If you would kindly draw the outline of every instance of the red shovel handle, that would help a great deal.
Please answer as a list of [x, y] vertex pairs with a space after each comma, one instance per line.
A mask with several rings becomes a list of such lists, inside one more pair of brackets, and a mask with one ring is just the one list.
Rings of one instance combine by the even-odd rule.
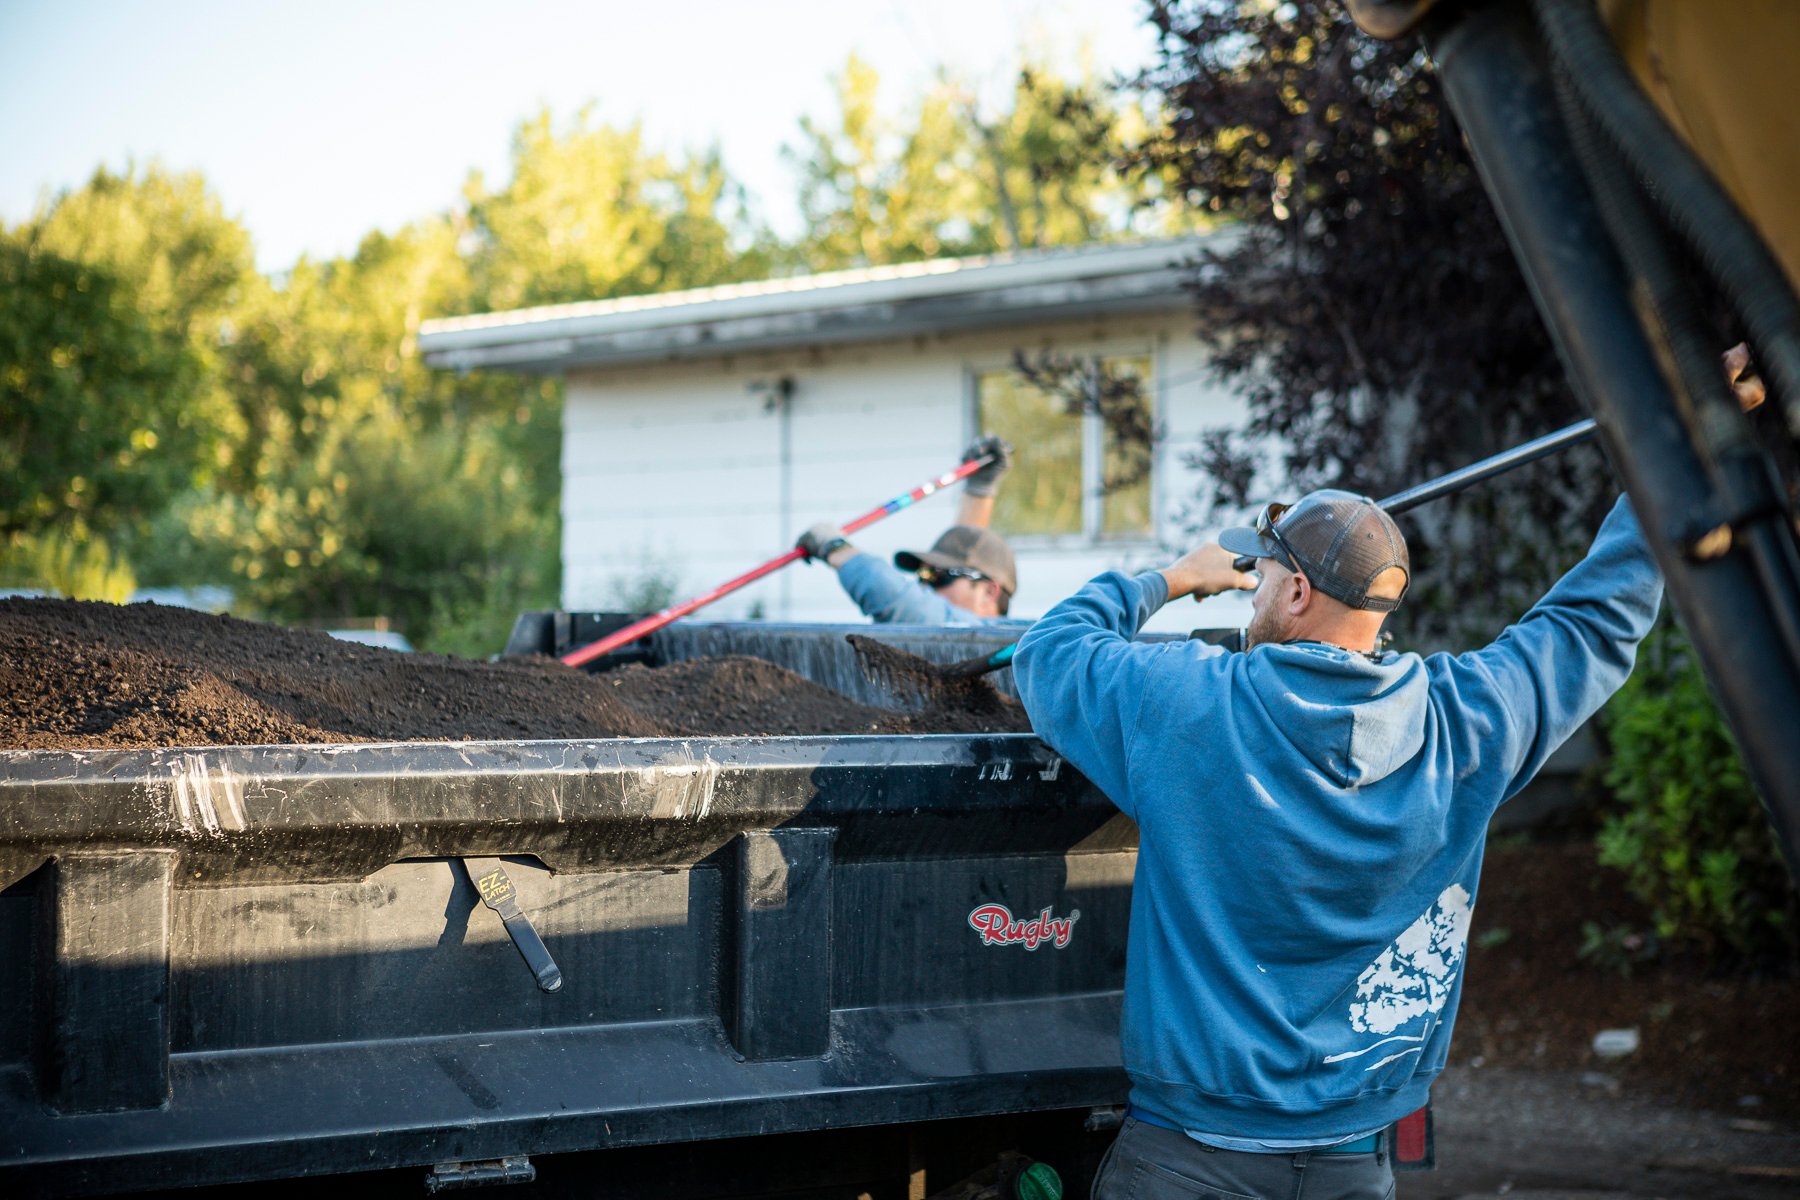
[[[648, 634], [806, 556], [802, 550], [794, 548], [701, 595], [674, 605], [622, 628], [561, 658], [564, 664], [577, 667]], [[971, 475], [994, 459], [991, 454], [965, 461], [952, 470], [880, 505], [841, 526], [845, 533], [856, 532]]]

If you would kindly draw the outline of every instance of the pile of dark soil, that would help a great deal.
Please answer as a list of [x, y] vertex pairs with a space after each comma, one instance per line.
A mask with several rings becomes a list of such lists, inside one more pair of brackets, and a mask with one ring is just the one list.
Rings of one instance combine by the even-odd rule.
[[[1591, 841], [1491, 845], [1482, 873], [1461, 1007], [1452, 1048], [1452, 1064], [1584, 1072], [1598, 1089], [1623, 1086], [1681, 1104], [1733, 1111], [1747, 1118], [1800, 1118], [1800, 979], [1710, 974], [1700, 963], [1675, 956], [1631, 965], [1628, 972], [1581, 957], [1585, 926], [1646, 928], [1649, 914], [1624, 892], [1619, 873], [1598, 867]], [[1593, 1052], [1592, 1041], [1601, 1029], [1638, 1029], [1641, 1047], [1623, 1058], [1602, 1059]]]
[[417, 740], [514, 740], [631, 737], [1027, 731], [1021, 707], [987, 689], [994, 702], [971, 708], [958, 695], [905, 712], [868, 707], [764, 660], [738, 657], [696, 660], [655, 669], [633, 666], [591, 676], [547, 658], [490, 663], [364, 647], [317, 633], [148, 604], [126, 606], [42, 599], [0, 599], [0, 749], [76, 749]]

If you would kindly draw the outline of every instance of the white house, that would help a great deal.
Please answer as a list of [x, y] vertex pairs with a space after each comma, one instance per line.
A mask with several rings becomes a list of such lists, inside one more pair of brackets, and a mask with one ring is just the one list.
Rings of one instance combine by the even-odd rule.
[[[1185, 239], [936, 261], [426, 322], [419, 338], [427, 363], [444, 368], [560, 372], [567, 378], [563, 450], [563, 607], [573, 610], [613, 608], [648, 576], [674, 581], [677, 598], [703, 591], [791, 547], [800, 531], [820, 519], [847, 520], [951, 468], [979, 430], [999, 431], [1018, 446], [1017, 466], [1003, 486], [994, 524], [1017, 551], [1020, 579], [1013, 615], [1036, 616], [1100, 570], [1159, 566], [1195, 539], [1192, 515], [1204, 481], [1183, 462], [1206, 428], [1240, 423], [1243, 408], [1209, 373], [1182, 280], [1198, 242]], [[1148, 482], [1103, 495], [1108, 446], [1098, 417], [1068, 415], [1059, 403], [1021, 382], [1012, 355], [1048, 350], [1139, 374], [1161, 433]], [[712, 619], [854, 620], [856, 613], [824, 567], [796, 564], [725, 599], [705, 613]], [[864, 531], [853, 540], [877, 554], [927, 546], [956, 517], [957, 495], [933, 497]], [[1168, 607], [1154, 628], [1243, 625], [1248, 605], [1232, 597]]]

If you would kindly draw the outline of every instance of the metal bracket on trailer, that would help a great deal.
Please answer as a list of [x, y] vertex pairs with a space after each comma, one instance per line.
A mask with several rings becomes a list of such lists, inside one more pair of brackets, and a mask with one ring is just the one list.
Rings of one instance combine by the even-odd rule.
[[464, 857], [463, 862], [484, 904], [499, 915], [509, 935], [541, 989], [546, 993], [558, 991], [562, 984], [561, 972], [544, 942], [518, 903], [516, 890], [499, 859]]
[[429, 1194], [484, 1186], [529, 1183], [536, 1180], [536, 1171], [528, 1156], [516, 1155], [494, 1160], [442, 1163], [435, 1165], [425, 1179], [425, 1188]]

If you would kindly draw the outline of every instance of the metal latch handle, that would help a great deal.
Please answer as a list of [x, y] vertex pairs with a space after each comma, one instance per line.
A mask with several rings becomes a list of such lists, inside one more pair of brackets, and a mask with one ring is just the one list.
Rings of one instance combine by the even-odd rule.
[[562, 983], [561, 972], [541, 937], [518, 903], [516, 891], [499, 858], [464, 857], [463, 861], [483, 903], [499, 915], [507, 931], [541, 990], [548, 993], [558, 990]]

